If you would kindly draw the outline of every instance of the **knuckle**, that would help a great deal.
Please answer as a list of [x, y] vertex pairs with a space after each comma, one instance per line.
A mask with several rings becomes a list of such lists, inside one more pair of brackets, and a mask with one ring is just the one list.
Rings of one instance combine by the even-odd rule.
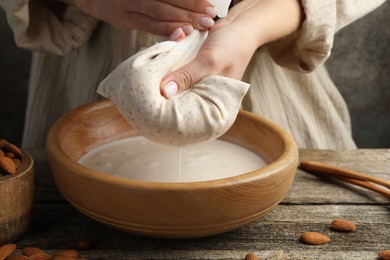
[[180, 86], [180, 90], [183, 90], [189, 88], [194, 82], [195, 77], [196, 79], [196, 75], [195, 71], [186, 69], [182, 71], [181, 72], [180, 77], [180, 81], [182, 85]]

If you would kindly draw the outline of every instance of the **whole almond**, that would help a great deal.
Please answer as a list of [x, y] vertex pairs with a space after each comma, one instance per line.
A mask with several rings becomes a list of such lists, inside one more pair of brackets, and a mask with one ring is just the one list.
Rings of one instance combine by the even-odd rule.
[[12, 152], [7, 152], [3, 155], [12, 159], [15, 158], [15, 154]]
[[14, 163], [11, 158], [5, 157], [0, 157], [0, 167], [4, 173], [5, 172], [7, 174], [14, 174], [16, 172], [16, 168]]
[[4, 157], [5, 155], [4, 151], [1, 149], [0, 150], [0, 157]]
[[332, 229], [336, 230], [337, 231], [342, 231], [346, 232], [353, 231], [356, 229], [356, 225], [352, 221], [344, 219], [334, 219], [331, 224]]
[[327, 236], [318, 232], [302, 232], [300, 236], [300, 241], [301, 241], [307, 244], [314, 245], [319, 245], [327, 243], [331, 241], [331, 239]]
[[33, 260], [51, 260], [52, 258], [52, 256], [45, 253], [40, 253], [42, 254], [35, 254], [29, 257], [30, 260], [32, 259]]
[[259, 257], [253, 253], [252, 252], [247, 254], [246, 253], [245, 260], [259, 260]]
[[26, 256], [31, 256], [39, 254], [44, 254], [48, 255], [45, 251], [39, 248], [35, 247], [27, 247], [22, 250], [23, 254], [28, 255]]
[[6, 244], [1, 246], [0, 247], [0, 259], [5, 259], [11, 255], [14, 251], [16, 249], [16, 245], [14, 244]]
[[24, 255], [11, 255], [7, 257], [7, 260], [29, 260], [30, 258], [28, 256]]
[[55, 255], [62, 256], [70, 257], [77, 258], [79, 254], [78, 255], [78, 251], [74, 250], [64, 250], [59, 252]]
[[9, 143], [4, 139], [0, 139], [0, 149], [7, 145]]
[[69, 256], [57, 255], [53, 255], [51, 258], [51, 260], [75, 260], [78, 258], [76, 257]]
[[94, 240], [87, 239], [84, 239], [77, 241], [77, 247], [82, 250], [90, 249], [92, 247], [96, 244], [96, 241]]
[[17, 158], [14, 158], [12, 159], [15, 165], [16, 170], [17, 169], [22, 165], [22, 161], [21, 160]]
[[384, 260], [390, 260], [390, 250], [382, 250], [384, 251], [380, 251], [378, 254], [379, 257]]
[[14, 153], [17, 157], [21, 158], [22, 157], [22, 153], [20, 149], [16, 146], [14, 144], [8, 143], [4, 146], [4, 150], [5, 149], [10, 152]]

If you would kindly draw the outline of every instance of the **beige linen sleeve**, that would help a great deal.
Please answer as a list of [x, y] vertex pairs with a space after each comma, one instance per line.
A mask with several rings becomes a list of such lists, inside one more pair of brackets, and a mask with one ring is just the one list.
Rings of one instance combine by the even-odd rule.
[[329, 57], [333, 43], [334, 35], [337, 31], [363, 16], [376, 8], [386, 1], [384, 0], [301, 0], [302, 5], [305, 15], [305, 19], [302, 24], [300, 30], [289, 36], [269, 44], [268, 49], [275, 62], [280, 65], [297, 71], [308, 72], [314, 70], [317, 66], [321, 64]]
[[86, 15], [80, 10], [74, 7], [63, 5], [57, 1], [31, 0], [0, 0], [0, 6], [5, 10], [8, 22], [14, 33], [15, 42], [19, 47], [37, 51], [45, 51], [61, 55], [65, 54], [74, 49], [79, 47], [88, 40], [97, 24], [97, 20], [91, 17]]

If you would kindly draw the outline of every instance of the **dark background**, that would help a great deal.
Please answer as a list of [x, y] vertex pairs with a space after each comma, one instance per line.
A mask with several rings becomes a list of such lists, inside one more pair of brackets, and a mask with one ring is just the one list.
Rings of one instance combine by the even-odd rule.
[[[388, 1], [371, 13], [343, 29], [336, 36], [335, 43], [331, 56], [326, 64], [332, 78], [346, 100], [351, 114], [354, 138], [360, 148], [390, 148], [390, 46], [390, 5]], [[4, 11], [0, 9], [0, 139], [6, 139], [18, 145], [21, 141], [24, 119], [31, 54], [30, 52], [17, 48], [14, 42], [12, 33], [7, 24]]]

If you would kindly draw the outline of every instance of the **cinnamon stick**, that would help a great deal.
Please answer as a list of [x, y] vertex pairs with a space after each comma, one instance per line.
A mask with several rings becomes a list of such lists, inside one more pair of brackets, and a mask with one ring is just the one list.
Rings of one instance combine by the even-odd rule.
[[315, 174], [320, 174], [346, 182], [352, 184], [374, 191], [390, 199], [390, 190], [380, 188], [372, 183], [378, 184], [387, 188], [390, 188], [390, 182], [359, 172], [350, 170], [319, 162], [313, 161], [301, 161], [299, 167], [301, 169], [309, 172]]

